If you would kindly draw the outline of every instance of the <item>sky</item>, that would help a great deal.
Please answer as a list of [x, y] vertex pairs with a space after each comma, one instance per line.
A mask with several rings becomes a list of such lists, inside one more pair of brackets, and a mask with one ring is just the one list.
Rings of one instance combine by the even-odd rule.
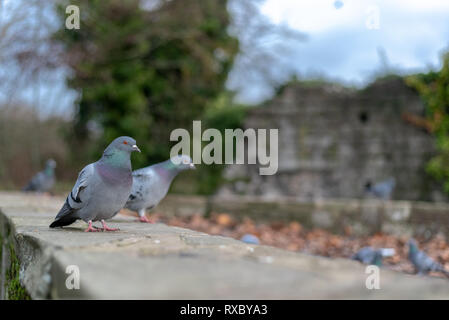
[[[406, 74], [440, 68], [440, 54], [449, 48], [449, 1], [445, 0], [393, 0], [267, 0], [261, 2], [260, 10], [272, 23], [285, 25], [306, 35], [306, 40], [289, 43], [290, 51], [283, 58], [293, 73], [298, 74], [300, 78], [309, 77], [323, 77], [349, 85], [362, 86], [372, 81], [375, 75], [388, 70]], [[240, 102], [251, 103], [258, 103], [270, 97], [274, 90], [265, 84], [256, 82], [240, 81], [240, 74], [233, 72], [228, 82], [228, 88], [239, 91], [238, 98]], [[40, 104], [45, 106], [45, 96], [53, 91], [61, 91], [54, 95], [65, 99], [57, 98], [58, 104], [57, 110], [65, 112], [72, 107], [77, 96], [63, 85], [63, 75], [59, 75], [57, 84], [42, 83]], [[31, 100], [29, 90], [23, 89], [24, 100]]]
[[[302, 1], [284, 0], [267, 0], [260, 10], [276, 23], [286, 23], [291, 27], [307, 34], [310, 39], [298, 47], [297, 65], [300, 70], [317, 70], [349, 80], [353, 79], [362, 81], [367, 77], [366, 72], [379, 65], [378, 49], [383, 48], [390, 64], [395, 67], [410, 69], [422, 69], [432, 65], [438, 65], [441, 51], [449, 46], [449, 1], [443, 0], [427, 0], [423, 1], [413, 0], [376, 1], [344, 0], [339, 1], [327, 0]], [[378, 25], [374, 24], [377, 15]]]
[[[292, 45], [293, 54], [288, 55], [292, 70], [304, 77], [324, 77], [339, 81], [349, 85], [362, 86], [370, 82], [377, 73], [388, 71], [394, 71], [406, 74], [440, 68], [441, 53], [449, 48], [449, 1], [445, 0], [381, 0], [375, 1], [353, 0], [266, 0], [261, 6], [261, 10], [273, 23], [286, 25], [307, 35], [307, 40]], [[243, 100], [257, 102], [269, 97], [269, 90], [256, 90], [247, 95], [240, 95]]]

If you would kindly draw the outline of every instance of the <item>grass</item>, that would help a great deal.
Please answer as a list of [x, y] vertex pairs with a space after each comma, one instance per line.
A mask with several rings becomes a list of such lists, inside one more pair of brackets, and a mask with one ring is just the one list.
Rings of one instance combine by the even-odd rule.
[[[10, 300], [30, 300], [31, 298], [24, 287], [21, 285], [19, 277], [20, 271], [20, 262], [15, 253], [12, 243], [10, 243], [9, 246], [10, 266], [6, 269], [5, 280], [6, 298]], [[5, 239], [3, 234], [0, 233], [0, 261], [3, 259], [3, 253], [4, 243]], [[4, 271], [1, 270], [2, 264], [0, 263], [0, 274]]]
[[31, 300], [31, 298], [24, 287], [21, 285], [19, 277], [20, 269], [20, 262], [15, 254], [14, 249], [12, 244], [9, 245], [10, 257], [10, 266], [6, 273], [6, 284], [7, 300]]

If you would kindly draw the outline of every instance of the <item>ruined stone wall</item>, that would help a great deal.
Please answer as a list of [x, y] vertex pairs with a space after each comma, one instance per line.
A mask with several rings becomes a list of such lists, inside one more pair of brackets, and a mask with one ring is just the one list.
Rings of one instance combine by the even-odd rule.
[[218, 192], [222, 195], [232, 194], [263, 195], [267, 197], [275, 197], [279, 195], [293, 196], [303, 199], [330, 198], [360, 198], [365, 196], [364, 186], [368, 182], [378, 182], [393, 176], [396, 180], [396, 187], [392, 198], [403, 200], [445, 200], [440, 185], [431, 179], [425, 172], [425, 166], [435, 149], [433, 137], [422, 128], [415, 126], [404, 120], [404, 115], [424, 117], [424, 106], [416, 93], [404, 84], [401, 78], [387, 78], [376, 82], [362, 90], [352, 90], [332, 85], [308, 85], [299, 83], [288, 86], [280, 95], [264, 106], [255, 109], [250, 112], [245, 123], [245, 128], [279, 128], [279, 170], [275, 176], [260, 176], [255, 165], [233, 165], [227, 168], [225, 175], [231, 182], [227, 184]]

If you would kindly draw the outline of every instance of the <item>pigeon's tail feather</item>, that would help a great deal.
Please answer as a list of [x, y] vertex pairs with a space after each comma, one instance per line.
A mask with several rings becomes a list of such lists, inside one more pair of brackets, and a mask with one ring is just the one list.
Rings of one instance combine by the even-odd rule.
[[445, 276], [449, 278], [449, 271], [445, 270], [446, 269], [441, 269], [441, 271]]
[[60, 227], [64, 226], [69, 225], [76, 221], [77, 219], [79, 219], [72, 214], [76, 211], [74, 209], [69, 206], [67, 199], [64, 205], [56, 216], [55, 221], [53, 221], [49, 227], [51, 228]]
[[77, 220], [77, 218], [72, 216], [66, 216], [54, 221], [50, 226], [50, 228], [53, 228], [65, 226], [69, 225], [73, 223]]
[[449, 278], [449, 271], [446, 270], [443, 266], [444, 265], [438, 264], [436, 269], [435, 271], [437, 271], [442, 273], [447, 277]]

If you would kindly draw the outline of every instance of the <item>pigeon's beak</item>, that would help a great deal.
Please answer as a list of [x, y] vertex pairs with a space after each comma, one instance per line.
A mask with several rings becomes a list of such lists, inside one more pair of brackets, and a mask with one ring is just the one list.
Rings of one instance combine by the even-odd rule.
[[190, 163], [190, 169], [191, 169], [195, 170], [196, 168], [194, 164], [192, 163]]
[[140, 154], [141, 151], [137, 145], [133, 145], [132, 147], [133, 151], [138, 151]]

